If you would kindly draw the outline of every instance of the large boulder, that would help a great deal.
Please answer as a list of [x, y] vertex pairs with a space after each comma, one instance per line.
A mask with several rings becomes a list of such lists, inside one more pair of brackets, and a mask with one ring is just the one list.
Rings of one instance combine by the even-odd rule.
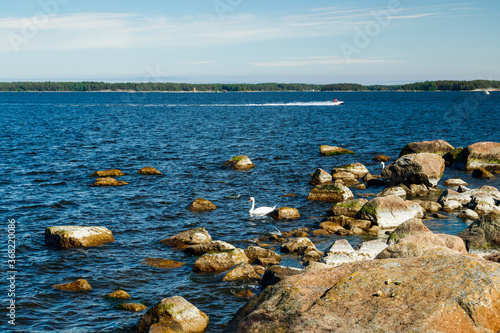
[[95, 246], [109, 242], [113, 242], [115, 240], [111, 231], [104, 227], [94, 227], [72, 226], [56, 226], [52, 227], [47, 227], [45, 231], [45, 244], [64, 249], [75, 247], [86, 247]]
[[250, 159], [247, 155], [239, 155], [232, 158], [228, 161], [224, 163], [224, 167], [233, 168], [231, 169], [240, 170], [247, 170], [255, 167], [255, 164], [252, 163]]
[[340, 202], [351, 199], [353, 198], [353, 194], [349, 188], [343, 185], [336, 184], [334, 185], [319, 185], [315, 186], [308, 196], [308, 200], [330, 201], [333, 202]]
[[470, 171], [480, 167], [489, 170], [500, 170], [500, 143], [494, 142], [479, 142], [468, 146], [461, 152], [457, 156], [452, 165], [452, 167], [462, 170]]
[[198, 272], [220, 272], [228, 270], [234, 266], [243, 263], [249, 263], [249, 259], [245, 254], [244, 250], [238, 248], [233, 250], [228, 250], [217, 252], [210, 252], [203, 255], [196, 260], [193, 267], [193, 271]]
[[192, 255], [202, 255], [209, 252], [221, 251], [228, 250], [232, 250], [236, 248], [233, 245], [226, 242], [220, 241], [212, 241], [212, 242], [200, 244], [192, 245], [185, 248], [184, 249], [184, 253]]
[[463, 239], [468, 250], [484, 251], [494, 249], [500, 249], [500, 213], [493, 212], [482, 216], [457, 235]]
[[459, 333], [480, 332], [497, 332], [500, 328], [500, 265], [470, 256], [457, 254], [453, 255], [377, 260], [371, 260], [344, 264], [334, 269], [325, 269], [318, 264], [301, 274], [284, 278], [280, 283], [269, 287], [239, 310], [224, 331], [233, 333], [246, 332], [386, 332], [455, 332]]
[[415, 217], [419, 218], [423, 217], [423, 210], [418, 203], [404, 200], [398, 196], [390, 195], [385, 197], [376, 197], [365, 204], [358, 212], [356, 216], [357, 219], [362, 219], [372, 221], [372, 223], [377, 225], [383, 229], [390, 229], [398, 226], [405, 221]]
[[284, 253], [291, 253], [295, 252], [303, 255], [307, 248], [316, 248], [314, 244], [309, 238], [305, 237], [297, 237], [299, 238], [294, 238], [281, 245], [281, 251]]
[[353, 199], [337, 203], [332, 206], [328, 211], [327, 209], [327, 214], [331, 216], [340, 216], [355, 217], [357, 213], [368, 201], [367, 199]]
[[389, 245], [379, 240], [364, 242], [356, 249], [353, 248], [346, 239], [341, 239], [336, 241], [328, 250], [326, 254], [322, 259], [322, 262], [331, 266], [338, 266], [342, 264], [364, 260], [369, 260], [373, 259]]
[[216, 205], [209, 201], [209, 200], [201, 198], [196, 198], [191, 204], [188, 208], [190, 210], [194, 212], [199, 212], [212, 211], [216, 209]]
[[151, 308], [141, 318], [138, 325], [138, 332], [142, 333], [151, 332], [187, 332], [194, 333], [203, 332], [208, 325], [209, 321], [208, 316], [182, 297], [178, 296], [173, 296], [175, 297], [165, 298]]
[[261, 279], [260, 275], [257, 274], [255, 270], [250, 264], [246, 263], [240, 263], [234, 267], [228, 272], [225, 275], [222, 279], [222, 281], [226, 281], [245, 280], [257, 279], [259, 280]]
[[408, 186], [411, 184], [422, 184], [431, 187], [435, 187], [443, 174], [445, 169], [444, 159], [440, 155], [429, 153], [420, 153], [416, 154], [410, 154], [402, 156], [395, 162], [383, 169], [381, 176], [391, 187], [402, 183]]
[[406, 145], [401, 151], [399, 155], [400, 157], [404, 155], [418, 153], [430, 153], [437, 154], [441, 156], [445, 155], [445, 154], [454, 150], [454, 147], [447, 142], [443, 140], [436, 140], [432, 141], [413, 142]]
[[335, 174], [336, 172], [340, 172], [342, 171], [350, 173], [354, 175], [356, 179], [360, 179], [369, 173], [368, 169], [362, 164], [360, 163], [350, 163], [352, 164], [343, 165], [332, 169], [332, 174]]
[[279, 282], [288, 276], [296, 275], [301, 273], [304, 271], [297, 268], [281, 266], [282, 265], [274, 265], [268, 268], [267, 268], [262, 279], [261, 283], [264, 288], [270, 285], [273, 285]]
[[251, 263], [256, 262], [260, 264], [266, 264], [266, 266], [269, 264], [279, 264], [281, 260], [281, 256], [275, 252], [271, 250], [260, 247], [254, 246], [249, 246], [245, 251], [245, 253]]
[[314, 185], [322, 185], [331, 184], [332, 182], [332, 178], [331, 174], [320, 168], [318, 168], [315, 172], [310, 181], [309, 184]]
[[279, 207], [270, 213], [270, 216], [276, 219], [291, 219], [300, 218], [300, 214], [298, 210], [299, 209], [287, 207]]
[[321, 145], [320, 148], [320, 153], [325, 156], [340, 155], [349, 154], [353, 154], [355, 153], [350, 150], [335, 146]]
[[[444, 246], [439, 245], [435, 245], [429, 242], [420, 242], [421, 238], [427, 237], [423, 235], [419, 235], [419, 241], [415, 242], [410, 241], [402, 242], [390, 246], [385, 249], [379, 254], [377, 255], [376, 259], [403, 258], [426, 257], [430, 256], [445, 255], [451, 255], [459, 253]], [[427, 236], [429, 238], [435, 238]]]
[[170, 246], [180, 249], [184, 249], [191, 245], [195, 245], [199, 244], [208, 243], [212, 241], [211, 237], [205, 228], [201, 228], [191, 229], [180, 233], [171, 237], [167, 239], [161, 240], [161, 243]]

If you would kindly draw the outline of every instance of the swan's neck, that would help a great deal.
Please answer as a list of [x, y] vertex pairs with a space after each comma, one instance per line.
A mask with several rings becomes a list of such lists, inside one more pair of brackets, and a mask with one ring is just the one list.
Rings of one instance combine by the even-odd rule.
[[252, 201], [252, 208], [251, 206], [250, 212], [253, 212], [255, 208], [255, 200], [254, 199], [250, 200]]

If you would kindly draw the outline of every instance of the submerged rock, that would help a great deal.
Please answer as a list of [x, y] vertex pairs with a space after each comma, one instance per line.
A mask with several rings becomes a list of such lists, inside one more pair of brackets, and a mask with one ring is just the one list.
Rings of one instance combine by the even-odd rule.
[[238, 248], [233, 250], [226, 250], [218, 252], [210, 252], [205, 254], [198, 258], [194, 264], [193, 269], [194, 272], [220, 272], [228, 270], [234, 266], [241, 263], [249, 263], [249, 259], [245, 254], [244, 250]]
[[487, 171], [486, 169], [480, 167], [473, 170], [472, 171], [472, 177], [474, 178], [489, 179], [493, 179], [495, 178], [493, 174]]
[[462, 170], [470, 171], [479, 168], [483, 168], [487, 170], [500, 170], [500, 143], [494, 142], [479, 142], [468, 146], [457, 156], [452, 165], [452, 167]]
[[212, 241], [212, 242], [194, 245], [189, 246], [184, 249], [184, 253], [192, 255], [202, 255], [209, 252], [214, 252], [228, 250], [232, 250], [236, 248], [233, 245], [226, 242], [220, 241]]
[[355, 153], [350, 150], [335, 146], [321, 145], [320, 148], [320, 153], [325, 156], [340, 155], [349, 154], [353, 154]]
[[90, 177], [115, 177], [124, 175], [125, 174], [121, 171], [117, 169], [112, 169], [110, 170], [103, 170], [94, 172]]
[[58, 290], [65, 291], [77, 292], [78, 291], [88, 291], [92, 289], [91, 285], [89, 284], [87, 280], [83, 279], [79, 279], [75, 281], [70, 283], [66, 283], [54, 285], [52, 287]]
[[353, 194], [349, 188], [343, 185], [318, 185], [313, 188], [308, 197], [308, 200], [315, 200], [324, 201], [339, 202], [351, 199], [353, 198]]
[[377, 155], [373, 157], [372, 160], [377, 161], [383, 162], [387, 162], [391, 160], [391, 158], [385, 155]]
[[128, 185], [128, 183], [123, 181], [119, 181], [114, 178], [110, 177], [105, 177], [107, 178], [97, 178], [95, 182], [92, 186], [96, 187], [103, 186], [119, 186]]
[[115, 240], [111, 231], [104, 227], [94, 227], [72, 226], [55, 226], [46, 228], [45, 233], [45, 244], [64, 249], [75, 247], [86, 247], [95, 246], [109, 242], [113, 242]]
[[216, 209], [217, 208], [215, 204], [214, 204], [208, 200], [201, 198], [196, 198], [191, 204], [188, 208], [190, 210], [194, 212], [199, 212], [212, 211]]
[[147, 308], [144, 304], [136, 303], [122, 303], [115, 305], [115, 309], [123, 310], [127, 311], [136, 312], [140, 312], [146, 310]]
[[128, 293], [122, 290], [118, 290], [116, 291], [111, 293], [107, 295], [108, 298], [123, 299], [127, 299], [131, 297]]
[[500, 307], [498, 303], [500, 296], [500, 266], [474, 257], [459, 254], [453, 255], [364, 261], [344, 264], [334, 269], [324, 269], [318, 264], [301, 274], [284, 278], [282, 282], [267, 288], [259, 295], [248, 302], [233, 318], [224, 332], [362, 332], [497, 332], [500, 328]]
[[442, 156], [456, 149], [447, 142], [443, 140], [435, 140], [433, 141], [429, 141], [413, 142], [406, 145], [401, 151], [399, 155], [400, 157], [404, 155], [418, 153], [431, 153], [436, 154]]
[[173, 296], [175, 297], [165, 298], [151, 308], [147, 312], [140, 320], [138, 326], [138, 332], [142, 333], [151, 332], [203, 332], [208, 325], [209, 321], [208, 316], [182, 297], [178, 296]]
[[205, 228], [195, 228], [197, 229], [192, 229], [182, 232], [167, 239], [161, 240], [161, 243], [170, 246], [181, 249], [184, 249], [190, 245], [194, 245], [208, 243], [212, 241], [211, 237]]
[[411, 184], [422, 184], [431, 187], [435, 187], [442, 176], [445, 168], [444, 160], [440, 155], [429, 153], [419, 153], [417, 154], [410, 154], [402, 156], [395, 162], [384, 168], [382, 172], [382, 178], [391, 186], [397, 185], [402, 183], [408, 186]]
[[156, 169], [152, 167], [144, 167], [138, 171], [138, 174], [145, 175], [161, 175], [162, 173]]
[[234, 157], [230, 160], [224, 163], [224, 167], [233, 168], [231, 169], [240, 170], [248, 170], [255, 167], [255, 164], [252, 163], [250, 159], [247, 155], [239, 155]]
[[166, 269], [182, 267], [182, 266], [186, 264], [183, 263], [167, 259], [153, 258], [148, 258], [144, 260], [143, 259], [142, 263], [148, 266], [159, 268], [166, 268]]
[[331, 184], [332, 182], [332, 177], [329, 173], [324, 170], [320, 168], [318, 168], [315, 172], [310, 181], [309, 184], [314, 185], [322, 185]]

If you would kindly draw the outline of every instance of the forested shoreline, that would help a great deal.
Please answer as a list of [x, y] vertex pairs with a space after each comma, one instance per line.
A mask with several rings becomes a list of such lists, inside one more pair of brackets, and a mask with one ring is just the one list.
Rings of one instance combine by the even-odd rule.
[[152, 92], [239, 92], [262, 91], [465, 91], [495, 89], [500, 89], [500, 81], [485, 80], [461, 81], [444, 80], [442, 81], [432, 81], [418, 82], [401, 85], [365, 85], [350, 83], [326, 84], [282, 83], [262, 83], [252, 84], [246, 83], [224, 84], [212, 84], [172, 83], [141, 82], [114, 83], [89, 81], [77, 82], [0, 82], [0, 92], [88, 92], [103, 91]]

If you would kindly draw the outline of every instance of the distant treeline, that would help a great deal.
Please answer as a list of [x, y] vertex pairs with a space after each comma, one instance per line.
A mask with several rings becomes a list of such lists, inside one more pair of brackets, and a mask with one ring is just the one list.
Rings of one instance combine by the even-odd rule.
[[384, 91], [435, 91], [439, 90], [448, 91], [456, 91], [495, 88], [500, 89], [500, 81], [478, 80], [473, 81], [429, 81], [413, 83], [402, 85], [363, 85], [350, 83], [330, 84], [325, 85], [294, 83], [269, 83], [247, 84], [242, 83], [234, 84], [200, 84], [178, 83], [155, 83], [151, 82], [139, 83], [130, 82], [126, 83], [88, 82], [0, 82], [0, 91], [9, 92], [37, 91], [50, 92], [77, 92], [108, 91], [167, 92], [212, 91], [226, 92], [263, 91]]

